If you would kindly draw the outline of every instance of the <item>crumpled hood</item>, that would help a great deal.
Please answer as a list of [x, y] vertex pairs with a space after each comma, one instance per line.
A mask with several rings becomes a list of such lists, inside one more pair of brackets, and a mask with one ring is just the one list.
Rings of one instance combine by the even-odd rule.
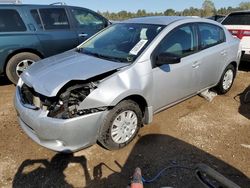
[[51, 97], [56, 96], [58, 92], [64, 85], [70, 81], [75, 80], [86, 80], [93, 77], [116, 69], [121, 68], [128, 65], [127, 63], [122, 63], [105, 60], [79, 53], [74, 50], [70, 50], [61, 54], [42, 60], [30, 66], [21, 76], [22, 80], [30, 87], [33, 87], [35, 91], [45, 96]]

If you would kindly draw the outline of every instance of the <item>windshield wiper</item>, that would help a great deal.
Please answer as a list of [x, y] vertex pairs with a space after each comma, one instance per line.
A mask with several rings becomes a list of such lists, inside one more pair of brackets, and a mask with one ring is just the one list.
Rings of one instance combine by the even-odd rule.
[[96, 57], [102, 59], [113, 61], [118, 62], [122, 62], [126, 63], [127, 62], [126, 59], [124, 59], [125, 61], [122, 60], [122, 58], [116, 57], [108, 56], [93, 52], [88, 51], [81, 49], [79, 49], [82, 53]]
[[100, 55], [100, 59], [101, 58], [112, 61], [119, 62], [125, 62], [120, 59], [122, 58], [108, 56]]
[[79, 49], [79, 51], [85, 54], [89, 55], [100, 58], [100, 54], [88, 51], [81, 49]]

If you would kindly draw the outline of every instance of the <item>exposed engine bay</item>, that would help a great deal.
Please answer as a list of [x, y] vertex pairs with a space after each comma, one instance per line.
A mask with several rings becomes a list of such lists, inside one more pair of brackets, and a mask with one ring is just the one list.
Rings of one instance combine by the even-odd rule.
[[48, 117], [51, 117], [61, 119], [67, 119], [76, 117], [88, 114], [106, 110], [107, 108], [108, 107], [104, 107], [89, 109], [79, 110], [78, 108], [80, 104], [97, 86], [95, 82], [89, 82], [91, 83], [83, 84], [75, 84], [71, 86], [67, 87], [60, 92], [58, 96], [54, 97], [50, 97], [50, 98], [42, 95], [35, 92], [33, 88], [31, 88], [24, 84], [21, 89], [21, 93], [23, 101], [23, 103], [35, 106], [35, 107], [40, 108], [44, 110], [49, 110]]
[[48, 116], [50, 117], [66, 119], [88, 114], [98, 112], [98, 111], [102, 111], [106, 109], [105, 107], [101, 108], [86, 109], [82, 110], [78, 110], [79, 104], [89, 95], [91, 91], [95, 89], [96, 87], [95, 83], [92, 82], [88, 84], [79, 84], [69, 87], [63, 92], [60, 94], [58, 100], [54, 101], [50, 106], [49, 109], [48, 107], [49, 112]]
[[87, 109], [79, 109], [80, 104], [93, 90], [97, 88], [98, 84], [105, 78], [117, 72], [117, 70], [113, 70], [96, 76], [88, 80], [82, 81], [71, 81], [66, 84], [55, 97], [48, 97], [38, 93], [32, 88], [24, 84], [19, 88], [20, 93], [22, 102], [31, 106], [33, 106], [33, 108], [42, 109], [49, 112], [47, 117], [51, 117], [61, 119], [67, 119], [76, 117], [89, 114], [107, 110], [109, 107], [103, 107]]

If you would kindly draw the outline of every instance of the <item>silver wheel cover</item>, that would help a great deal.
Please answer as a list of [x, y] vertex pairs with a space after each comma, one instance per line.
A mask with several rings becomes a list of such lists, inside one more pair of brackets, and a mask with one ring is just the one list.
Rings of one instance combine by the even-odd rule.
[[233, 70], [229, 69], [229, 71], [228, 69], [224, 75], [223, 82], [223, 88], [224, 90], [228, 90], [231, 86], [233, 82], [234, 75]]
[[121, 144], [126, 142], [131, 138], [133, 137], [137, 128], [138, 124], [138, 118], [134, 111], [128, 110], [123, 112], [122, 112], [118, 115], [117, 116], [113, 122], [111, 128], [111, 137], [114, 142], [118, 144]]

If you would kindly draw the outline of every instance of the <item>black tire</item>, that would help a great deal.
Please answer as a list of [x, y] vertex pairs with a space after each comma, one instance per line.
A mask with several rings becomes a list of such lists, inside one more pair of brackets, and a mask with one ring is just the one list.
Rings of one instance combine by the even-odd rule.
[[10, 58], [8, 62], [7, 61], [6, 70], [6, 74], [8, 78], [12, 83], [17, 84], [19, 77], [16, 72], [17, 65], [22, 61], [25, 60], [31, 60], [35, 62], [41, 59], [38, 55], [28, 52], [21, 52], [23, 53], [19, 53]]
[[[217, 90], [218, 94], [222, 95], [227, 93], [231, 88], [233, 84], [236, 74], [236, 72], [235, 67], [231, 64], [229, 65], [228, 65], [224, 71], [218, 84], [216, 87], [216, 92]], [[225, 75], [230, 69], [233, 73], [233, 79], [231, 84], [230, 87], [229, 87], [225, 89], [223, 86], [224, 79]]]
[[[127, 145], [134, 139], [143, 123], [142, 122], [142, 113], [137, 103], [131, 100], [124, 100], [118, 104], [111, 110], [110, 111], [105, 118], [102, 126], [100, 129], [99, 133], [99, 137], [98, 139], [99, 143], [107, 149], [110, 150], [116, 150], [124, 147]], [[128, 111], [128, 110], [132, 111], [136, 114], [137, 118], [137, 125], [136, 130], [132, 135], [126, 142], [122, 143], [118, 143], [114, 141], [111, 135], [111, 128], [114, 120], [123, 112]]]

